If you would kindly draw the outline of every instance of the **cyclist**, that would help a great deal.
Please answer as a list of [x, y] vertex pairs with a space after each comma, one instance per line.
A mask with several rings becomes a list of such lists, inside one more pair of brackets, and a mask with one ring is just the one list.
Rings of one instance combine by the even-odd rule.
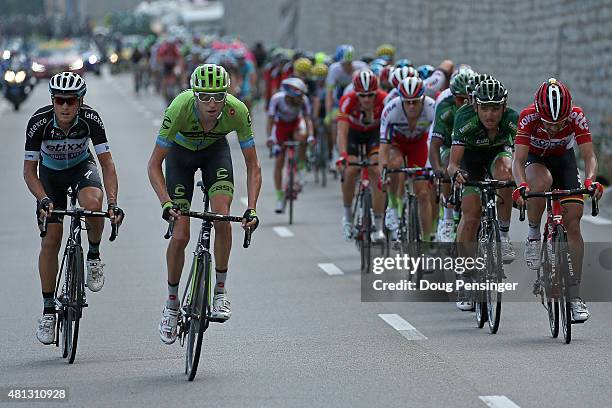
[[392, 64], [395, 57], [396, 52], [396, 48], [391, 44], [384, 43], [377, 47], [376, 52], [376, 57], [385, 59], [388, 63]]
[[182, 65], [182, 58], [177, 41], [169, 40], [171, 41], [163, 41], [160, 45], [156, 52], [156, 58], [161, 68], [162, 72], [161, 86], [160, 93], [162, 96], [167, 97], [171, 86], [173, 86], [177, 83], [179, 79], [176, 73], [176, 67]]
[[418, 67], [417, 68], [419, 75], [423, 80], [429, 78], [435, 69], [432, 65], [425, 64]]
[[[121, 224], [124, 214], [117, 206], [118, 181], [103, 123], [98, 113], [82, 101], [86, 92], [86, 82], [77, 73], [63, 72], [53, 76], [49, 83], [52, 104], [38, 109], [30, 119], [26, 131], [24, 178], [30, 192], [36, 197], [37, 203], [36, 215], [40, 225], [43, 217], [48, 217], [47, 234], [42, 240], [39, 258], [39, 269], [43, 300], [43, 315], [39, 321], [36, 336], [42, 344], [52, 344], [55, 339], [55, 282], [58, 269], [58, 255], [63, 234], [62, 217], [49, 214], [54, 208], [67, 209], [67, 188], [78, 189], [78, 202], [84, 209], [100, 212], [103, 202], [103, 189], [95, 160], [89, 148], [89, 140], [93, 145], [102, 171], [111, 223]], [[86, 261], [87, 269], [86, 285], [93, 293], [102, 289], [104, 282], [103, 264], [100, 258], [100, 245], [104, 224], [102, 218], [87, 218], [89, 248]]]
[[454, 64], [452, 60], [443, 60], [440, 64], [431, 74], [431, 75], [424, 80], [425, 91], [425, 95], [433, 98], [437, 98], [437, 97], [444, 89], [448, 88], [451, 76], [454, 71]]
[[[430, 129], [431, 143], [431, 147], [429, 151], [429, 156], [430, 162], [434, 170], [440, 175], [446, 175], [446, 170], [448, 163], [452, 141], [452, 133], [456, 110], [466, 103], [467, 95], [468, 92], [466, 88], [469, 81], [474, 77], [475, 73], [470, 69], [464, 70], [460, 70], [451, 78], [450, 87], [442, 92], [436, 100], [435, 111], [435, 117]], [[455, 225], [453, 209], [444, 205], [444, 218], [438, 224], [437, 238], [439, 242], [453, 242], [455, 238]], [[442, 187], [444, 197], [448, 198], [450, 195], [450, 185], [444, 183]]]
[[[387, 166], [394, 169], [404, 167], [423, 167], [427, 164], [428, 138], [428, 129], [434, 117], [434, 100], [424, 95], [424, 85], [422, 80], [417, 76], [403, 78], [398, 87], [399, 97], [392, 100], [385, 106], [380, 127], [380, 151], [379, 166], [382, 170]], [[399, 226], [398, 215], [401, 211], [403, 184], [403, 177], [397, 174], [391, 174], [389, 187], [387, 191], [388, 203], [385, 218], [385, 226], [392, 231], [396, 231]], [[432, 217], [429, 182], [421, 180], [414, 183], [415, 193], [417, 197], [424, 240], [430, 240], [432, 225]]]
[[239, 74], [242, 79], [239, 96], [238, 97], [246, 106], [249, 111], [251, 110], [253, 95], [253, 90], [255, 89], [256, 79], [256, 73], [254, 64], [250, 61], [246, 59], [246, 54], [244, 49], [233, 49], [233, 55], [236, 60], [236, 64]]
[[389, 81], [392, 87], [384, 101], [385, 105], [391, 101], [395, 97], [399, 96], [399, 92], [398, 88], [403, 79], [407, 77], [418, 77], [419, 75], [417, 71], [413, 67], [406, 66], [394, 68], [389, 77]]
[[[552, 189], [580, 189], [580, 179], [573, 147], [577, 145], [585, 165], [585, 188], [595, 190], [595, 198], [601, 198], [603, 186], [595, 180], [597, 173], [597, 161], [586, 116], [581, 108], [572, 104], [572, 98], [569, 90], [561, 81], [551, 78], [542, 84], [536, 93], [534, 102], [522, 111], [519, 117], [513, 166], [513, 174], [518, 187], [513, 196], [521, 206], [520, 190], [539, 192], [548, 191]], [[580, 222], [583, 212], [583, 196], [572, 196], [561, 200], [564, 211], [563, 221], [565, 226], [576, 279], [570, 290], [572, 319], [577, 322], [584, 322], [590, 317], [589, 311], [579, 292], [584, 251], [584, 244], [580, 228]], [[528, 267], [537, 270], [540, 265], [540, 224], [545, 205], [544, 198], [529, 199], [528, 213], [529, 229], [525, 249], [525, 257]]]
[[[484, 180], [488, 172], [495, 180], [512, 180], [511, 167], [512, 150], [516, 133], [518, 116], [516, 111], [506, 107], [507, 90], [498, 80], [490, 79], [480, 83], [474, 92], [475, 106], [465, 104], [456, 112], [452, 134], [452, 144], [447, 172], [455, 183], [461, 184], [468, 180]], [[461, 219], [457, 232], [457, 242], [469, 245], [465, 250], [473, 251], [472, 245], [476, 240], [481, 214], [481, 203], [478, 189], [473, 187], [464, 187], [461, 208]], [[510, 242], [509, 233], [512, 205], [510, 189], [503, 189], [498, 192], [501, 197], [497, 204], [501, 239], [502, 260], [510, 263], [516, 256]], [[460, 302], [456, 305], [462, 310], [472, 310], [472, 303], [468, 301]]]
[[[180, 216], [179, 210], [189, 210], [194, 186], [194, 175], [199, 167], [202, 171], [202, 178], [214, 213], [229, 214], [234, 188], [231, 156], [226, 134], [236, 131], [245, 162], [248, 198], [248, 208], [244, 215], [243, 228], [255, 229], [258, 224], [256, 205], [261, 183], [261, 172], [255, 148], [250, 116], [245, 104], [227, 92], [231, 80], [224, 67], [216, 64], [203, 64], [195, 69], [191, 76], [191, 88], [180, 93], [166, 109], [157, 140], [148, 164], [148, 173], [151, 184], [162, 206], [162, 217], [166, 220], [173, 218], [177, 221], [166, 254], [168, 273], [168, 295], [159, 326], [160, 339], [167, 344], [172, 344], [176, 339], [179, 302], [178, 289], [184, 263], [184, 252], [189, 240], [189, 217]], [[225, 223], [215, 223], [215, 239], [214, 250], [216, 277], [214, 291], [212, 317], [222, 319], [230, 319], [231, 313], [225, 285], [232, 240], [230, 224]], [[165, 159], [165, 176], [161, 169]]]
[[[371, 70], [363, 70], [355, 73], [353, 77], [354, 90], [340, 98], [338, 121], [338, 146], [340, 157], [336, 163], [337, 168], [346, 166], [347, 162], [357, 160], [359, 145], [366, 145], [367, 155], [371, 157], [378, 155], [379, 141], [379, 127], [384, 106], [383, 101], [387, 94], [379, 89], [377, 76]], [[345, 178], [341, 186], [343, 199], [344, 212], [342, 220], [343, 234], [346, 241], [350, 240], [352, 235], [352, 223], [351, 205], [355, 190], [356, 177], [359, 171], [359, 167], [347, 167], [345, 171]], [[385, 239], [382, 226], [382, 219], [384, 211], [384, 196], [380, 188], [373, 188], [372, 199], [372, 205], [374, 212], [375, 229], [371, 234], [372, 241], [379, 242]], [[377, 166], [372, 166], [369, 173], [371, 184], [375, 185], [380, 176]]]
[[283, 213], [285, 203], [282, 186], [282, 173], [285, 160], [285, 150], [282, 143], [291, 140], [302, 142], [313, 138], [312, 111], [307, 94], [307, 87], [300, 78], [287, 78], [281, 82], [281, 90], [272, 96], [268, 109], [267, 133], [268, 137], [267, 144], [275, 155], [274, 180], [276, 192], [276, 200], [275, 213]]

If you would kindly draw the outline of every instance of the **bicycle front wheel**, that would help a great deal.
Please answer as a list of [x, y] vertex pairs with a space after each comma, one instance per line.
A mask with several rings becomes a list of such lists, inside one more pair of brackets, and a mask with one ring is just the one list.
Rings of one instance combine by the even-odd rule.
[[571, 283], [569, 274], [570, 268], [569, 269], [570, 256], [565, 229], [561, 225], [557, 225], [553, 239], [553, 256], [555, 260], [556, 271], [558, 278], [560, 289], [559, 305], [562, 329], [565, 343], [568, 344], [571, 342], [572, 332], [571, 328], [572, 324], [571, 309], [570, 287]]
[[[491, 220], [490, 230], [491, 236], [487, 248], [487, 257], [486, 276], [489, 283], [501, 284], [503, 277], [503, 262], [501, 252], [501, 241], [498, 220]], [[497, 290], [487, 289], [485, 293], [487, 308], [489, 330], [493, 334], [497, 333], [500, 323], [502, 303], [502, 293]]]
[[361, 251], [361, 271], [366, 274], [370, 272], [371, 264], [371, 248], [372, 244], [371, 239], [372, 226], [371, 211], [371, 196], [369, 190], [367, 190], [363, 193], [361, 205], [362, 206], [361, 245], [360, 247]]
[[187, 334], [186, 367], [185, 372], [188, 376], [188, 381], [193, 381], [196, 375], [201, 352], [204, 332], [208, 328], [211, 301], [210, 297], [211, 263], [210, 255], [205, 252], [203, 256], [195, 258], [192, 270], [192, 276], [189, 300], [186, 309], [189, 313], [188, 320], [189, 330]]
[[82, 248], [80, 246], [76, 246], [71, 249], [69, 257], [68, 267], [66, 271], [66, 302], [63, 313], [62, 330], [62, 334], [64, 345], [63, 352], [63, 356], [68, 359], [68, 363], [73, 364], [76, 356], [80, 323], [80, 319], [82, 314], [84, 291], [84, 264]]
[[541, 270], [542, 286], [543, 286], [541, 294], [542, 298], [542, 302], [547, 312], [550, 330], [552, 338], [557, 338], [559, 333], [559, 303], [558, 294], [553, 294], [553, 287], [558, 288], [557, 282], [553, 281], [552, 268], [548, 252], [546, 249], [548, 244], [546, 240], [544, 240], [542, 245], [541, 252], [542, 266]]
[[294, 189], [294, 165], [290, 159], [289, 161], [288, 180], [287, 195], [287, 199], [289, 203], [289, 224], [291, 225], [293, 222], [293, 213]]

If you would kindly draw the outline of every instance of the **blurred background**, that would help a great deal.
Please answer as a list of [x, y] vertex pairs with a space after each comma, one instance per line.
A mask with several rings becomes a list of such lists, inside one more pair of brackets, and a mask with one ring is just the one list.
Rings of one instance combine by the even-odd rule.
[[[235, 0], [213, 1], [196, 0], [168, 1], [108, 0], [3, 0], [3, 11], [0, 17], [0, 70], [4, 73], [12, 59], [23, 60], [21, 65], [29, 65], [28, 84], [66, 68], [82, 72], [89, 71], [99, 75], [103, 66], [107, 65], [110, 75], [135, 71], [136, 88], [149, 88], [149, 80], [160, 82], [146, 65], [150, 65], [151, 51], [166, 41], [177, 42], [185, 62], [176, 88], [183, 86], [190, 68], [214, 56], [213, 60], [230, 64], [236, 56], [222, 51], [240, 49], [256, 67], [258, 75], [280, 47], [309, 55], [321, 51], [331, 54], [338, 44], [351, 43], [356, 47], [358, 56], [371, 57], [379, 44], [390, 43], [397, 47], [397, 54], [410, 59], [415, 65], [428, 64], [436, 66], [444, 59], [471, 65], [477, 71], [491, 73], [501, 80], [510, 91], [510, 104], [519, 111], [530, 102], [539, 84], [551, 76], [567, 82], [577, 103], [587, 114], [599, 153], [612, 159], [612, 91], [609, 85], [612, 69], [612, 1], [595, 1], [520, 0], [512, 2], [443, 0], [424, 2], [416, 0]], [[612, 172], [612, 160], [600, 160], [602, 174], [609, 179]], [[164, 99], [170, 99], [177, 90], [171, 89]], [[235, 78], [240, 77], [240, 69], [233, 69]]]

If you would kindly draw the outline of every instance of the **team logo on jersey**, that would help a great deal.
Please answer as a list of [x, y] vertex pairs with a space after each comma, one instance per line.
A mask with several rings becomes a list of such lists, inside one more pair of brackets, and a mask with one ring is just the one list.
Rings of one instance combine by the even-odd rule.
[[235, 109], [231, 108], [229, 111], [229, 114], [232, 116], [234, 116], [236, 113]]
[[169, 129], [172, 122], [171, 118], [167, 115], [165, 115], [162, 124], [162, 128], [163, 130], [167, 130]]
[[252, 120], [251, 117], [250, 112], [247, 112], [247, 122], [249, 126], [252, 124]]

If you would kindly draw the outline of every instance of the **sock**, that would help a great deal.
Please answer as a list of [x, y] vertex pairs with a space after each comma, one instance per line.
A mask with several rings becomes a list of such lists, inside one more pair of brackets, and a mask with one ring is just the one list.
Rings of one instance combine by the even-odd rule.
[[397, 209], [398, 207], [397, 199], [396, 195], [392, 192], [388, 191], [387, 193], [388, 197], [388, 207]]
[[226, 292], [225, 285], [225, 281], [227, 274], [227, 269], [223, 270], [217, 269], [216, 267], [216, 284], [214, 289], [214, 293], [216, 294], [220, 293], [224, 293]]
[[454, 210], [451, 208], [444, 207], [444, 220], [453, 220], [454, 218], [454, 213], [453, 215]]
[[533, 241], [539, 241], [541, 236], [540, 231], [540, 224], [534, 224], [530, 222], [529, 223], [528, 236], [528, 240]]
[[99, 250], [100, 242], [96, 243], [94, 243], [91, 241], [89, 241], [89, 247], [87, 257], [88, 260], [99, 259], [100, 259], [100, 254]]
[[166, 307], [176, 310], [179, 308], [180, 304], [178, 297], [179, 281], [175, 284], [170, 284], [172, 283], [168, 282], [168, 298], [166, 302]]
[[283, 200], [284, 196], [284, 193], [282, 189], [280, 190], [276, 190], [276, 198], [278, 201]]
[[306, 168], [306, 161], [304, 160], [299, 160], [297, 166], [298, 170], [301, 171], [305, 170]]
[[509, 232], [510, 224], [510, 220], [501, 220], [500, 218], [499, 222], [500, 228], [499, 226], [500, 232], [501, 239], [502, 238], [509, 238]]
[[346, 205], [342, 208], [344, 208], [344, 217], [348, 220], [350, 221], [352, 218], [352, 212], [351, 205]]
[[374, 222], [375, 226], [378, 231], [382, 231], [383, 227], [383, 214], [375, 214], [374, 217]]
[[54, 292], [44, 292], [43, 290], [42, 294], [43, 298], [43, 314], [54, 314], [55, 312], [55, 303]]

